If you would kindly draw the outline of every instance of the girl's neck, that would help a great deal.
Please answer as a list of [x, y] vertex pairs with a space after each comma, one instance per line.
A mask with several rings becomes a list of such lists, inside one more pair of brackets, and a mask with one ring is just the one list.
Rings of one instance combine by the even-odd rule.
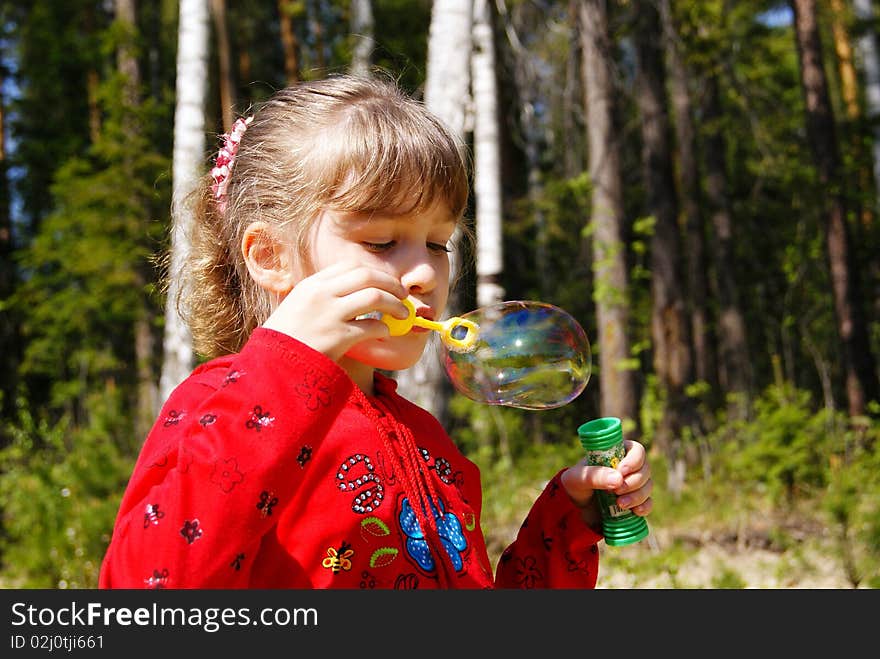
[[366, 396], [373, 396], [375, 392], [374, 381], [374, 376], [375, 370], [373, 367], [358, 361], [343, 357], [339, 363], [340, 367], [347, 373], [352, 380], [362, 391]]

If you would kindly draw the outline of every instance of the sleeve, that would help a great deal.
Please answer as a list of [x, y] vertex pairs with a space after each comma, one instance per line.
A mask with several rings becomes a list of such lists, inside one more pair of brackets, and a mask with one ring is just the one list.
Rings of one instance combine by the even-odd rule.
[[593, 589], [596, 585], [599, 560], [598, 543], [603, 537], [583, 521], [580, 510], [572, 501], [562, 486], [560, 470], [550, 481], [535, 502], [512, 544], [502, 553], [496, 571], [496, 588], [546, 589]]
[[274, 525], [271, 507], [283, 508], [302, 479], [303, 461], [309, 458], [345, 404], [355, 384], [335, 362], [288, 336], [258, 327], [240, 353], [230, 360], [227, 370], [207, 380], [196, 371], [170, 396], [146, 440], [123, 498], [99, 578], [100, 588], [239, 588], [248, 584], [254, 557], [262, 540]]

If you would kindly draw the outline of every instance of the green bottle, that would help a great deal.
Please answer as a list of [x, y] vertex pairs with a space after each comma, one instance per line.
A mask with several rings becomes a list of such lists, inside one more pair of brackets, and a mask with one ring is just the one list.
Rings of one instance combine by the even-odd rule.
[[[621, 423], [620, 419], [615, 417], [603, 417], [586, 422], [577, 429], [582, 446], [586, 452], [588, 465], [616, 468], [625, 455]], [[617, 506], [617, 496], [610, 491], [596, 490], [593, 495], [597, 497], [602, 516], [602, 526], [606, 544], [610, 546], [620, 546], [635, 543], [647, 537], [649, 530], [645, 519], [626, 509], [622, 509]]]

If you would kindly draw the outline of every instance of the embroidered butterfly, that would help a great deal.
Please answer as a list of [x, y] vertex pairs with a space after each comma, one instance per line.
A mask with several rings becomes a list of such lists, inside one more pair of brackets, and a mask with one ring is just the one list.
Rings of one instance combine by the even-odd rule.
[[[401, 529], [407, 537], [406, 544], [406, 549], [409, 554], [424, 571], [429, 572], [435, 570], [435, 562], [408, 498], [404, 498], [398, 520]], [[461, 523], [454, 513], [446, 513], [442, 501], [438, 501], [439, 505], [439, 512], [432, 502], [431, 507], [437, 526], [441, 542], [452, 562], [454, 568], [457, 572], [463, 569], [462, 553], [467, 549], [467, 541], [462, 531]]]

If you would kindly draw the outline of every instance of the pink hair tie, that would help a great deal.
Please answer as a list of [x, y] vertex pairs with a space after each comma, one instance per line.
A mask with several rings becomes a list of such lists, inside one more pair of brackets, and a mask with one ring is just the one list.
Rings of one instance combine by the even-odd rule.
[[239, 118], [234, 122], [231, 132], [223, 135], [224, 144], [218, 152], [211, 174], [213, 179], [212, 190], [219, 209], [221, 213], [225, 212], [226, 204], [226, 194], [239, 144], [242, 136], [253, 119], [252, 117]]

